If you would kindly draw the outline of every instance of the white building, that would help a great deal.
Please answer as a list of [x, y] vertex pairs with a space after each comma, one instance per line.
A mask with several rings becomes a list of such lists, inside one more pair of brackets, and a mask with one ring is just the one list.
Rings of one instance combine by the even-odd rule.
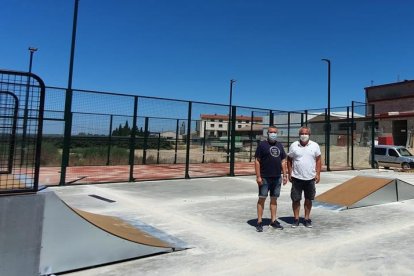
[[[199, 133], [200, 137], [204, 137], [205, 131], [207, 137], [220, 137], [228, 135], [229, 119], [229, 115], [209, 114], [201, 114], [200, 117], [201, 120], [197, 122], [197, 132]], [[240, 129], [245, 129], [251, 127], [253, 121], [253, 125], [257, 124], [261, 125], [263, 121], [263, 117], [254, 117], [241, 115], [236, 117], [236, 126], [235, 124], [236, 132]]]

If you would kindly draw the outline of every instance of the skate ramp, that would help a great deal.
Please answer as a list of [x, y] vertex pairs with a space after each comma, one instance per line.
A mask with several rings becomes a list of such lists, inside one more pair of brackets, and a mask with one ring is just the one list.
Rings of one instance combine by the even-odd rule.
[[[67, 205], [54, 193], [47, 190], [35, 194], [0, 197], [0, 214], [2, 218], [1, 223], [0, 242], [4, 242], [5, 247], [0, 252], [0, 275], [46, 275], [64, 272], [158, 254], [171, 252], [184, 249], [183, 243], [172, 243], [174, 239], [164, 240], [159, 237], [138, 228], [117, 217], [100, 215], [87, 212], [78, 209], [74, 209]], [[23, 211], [31, 215], [20, 216]]]
[[382, 178], [362, 176], [357, 176], [335, 187], [316, 197], [315, 200], [316, 205], [329, 207], [340, 210], [381, 204], [405, 200], [414, 199], [414, 185], [411, 184], [396, 178]]
[[84, 211], [78, 209], [72, 208], [76, 213], [90, 223], [103, 230], [113, 235], [118, 237], [129, 241], [146, 245], [154, 246], [159, 247], [169, 248], [173, 247], [173, 246], [145, 232], [140, 230], [132, 225], [128, 223], [123, 220], [116, 217], [96, 214]]

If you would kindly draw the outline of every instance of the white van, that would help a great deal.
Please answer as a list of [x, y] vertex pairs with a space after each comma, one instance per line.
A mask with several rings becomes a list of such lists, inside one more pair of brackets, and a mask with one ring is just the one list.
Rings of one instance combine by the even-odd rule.
[[[403, 169], [407, 169], [414, 168], [414, 157], [406, 148], [402, 146], [386, 145], [376, 145], [374, 148], [374, 168], [378, 168], [382, 166], [387, 169], [390, 167], [398, 167]], [[371, 163], [371, 153], [370, 155], [370, 165]]]

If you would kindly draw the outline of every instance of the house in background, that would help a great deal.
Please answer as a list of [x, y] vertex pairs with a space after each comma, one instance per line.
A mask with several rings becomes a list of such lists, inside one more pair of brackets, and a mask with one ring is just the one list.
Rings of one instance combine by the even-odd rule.
[[[200, 114], [200, 121], [197, 121], [196, 129], [199, 134], [199, 137], [204, 138], [202, 137], [220, 138], [218, 137], [228, 136], [229, 119], [229, 115], [211, 114]], [[257, 132], [257, 125], [259, 125], [261, 129], [263, 128], [261, 125], [263, 121], [263, 117], [257, 117], [245, 116], [241, 115], [236, 117], [236, 135], [239, 130], [243, 132], [251, 129], [252, 123], [254, 128], [254, 132]]]
[[183, 139], [183, 135], [181, 134], [179, 134], [173, 131], [162, 131], [164, 132], [160, 132], [160, 137], [164, 138], [171, 141], [177, 139]]
[[[384, 137], [392, 137], [391, 142], [396, 145], [400, 145], [409, 147], [413, 147], [414, 115], [414, 80], [405, 80], [405, 81], [381, 85], [367, 87], [365, 88], [366, 104], [375, 106], [375, 116], [378, 123], [378, 129]], [[368, 108], [367, 116], [371, 116], [371, 110]]]
[[[335, 111], [330, 113], [330, 121], [331, 125], [330, 140], [331, 145], [346, 146], [348, 137], [351, 131], [351, 124], [352, 112], [340, 111]], [[364, 115], [360, 114], [354, 112], [353, 116], [354, 120], [353, 128], [354, 132], [354, 142], [365, 146], [370, 143], [371, 131], [370, 132], [371, 120]], [[313, 114], [311, 119], [308, 120], [308, 126], [311, 130], [312, 139], [321, 143], [325, 143], [326, 127], [326, 113], [320, 113], [318, 114]]]

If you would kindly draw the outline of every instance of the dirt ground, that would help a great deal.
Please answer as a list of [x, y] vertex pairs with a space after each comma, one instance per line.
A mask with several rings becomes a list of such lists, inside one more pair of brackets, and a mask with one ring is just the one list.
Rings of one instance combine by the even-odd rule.
[[[335, 146], [331, 146], [330, 151], [330, 162], [331, 166], [351, 166], [351, 148], [347, 149], [347, 147]], [[360, 147], [354, 146], [354, 166], [358, 168], [370, 168], [369, 159], [370, 147]], [[204, 162], [209, 163], [220, 162], [226, 162], [227, 157], [227, 153], [223, 151], [211, 151], [206, 150], [204, 156]], [[160, 163], [173, 163], [175, 156], [175, 150], [160, 150], [158, 159]], [[194, 163], [203, 162], [203, 149], [200, 147], [192, 147], [190, 150], [190, 162]], [[246, 150], [247, 151], [236, 152], [235, 154], [236, 162], [250, 162], [250, 152]], [[147, 151], [147, 163], [156, 163], [158, 154], [157, 150], [151, 150], [153, 149]], [[177, 163], [185, 163], [186, 149], [177, 150]], [[143, 154], [142, 150], [136, 150], [135, 155], [138, 158], [142, 158]], [[321, 146], [322, 159], [325, 159], [325, 147]], [[254, 158], [254, 153], [255, 149], [254, 148], [251, 155], [253, 160]]]

